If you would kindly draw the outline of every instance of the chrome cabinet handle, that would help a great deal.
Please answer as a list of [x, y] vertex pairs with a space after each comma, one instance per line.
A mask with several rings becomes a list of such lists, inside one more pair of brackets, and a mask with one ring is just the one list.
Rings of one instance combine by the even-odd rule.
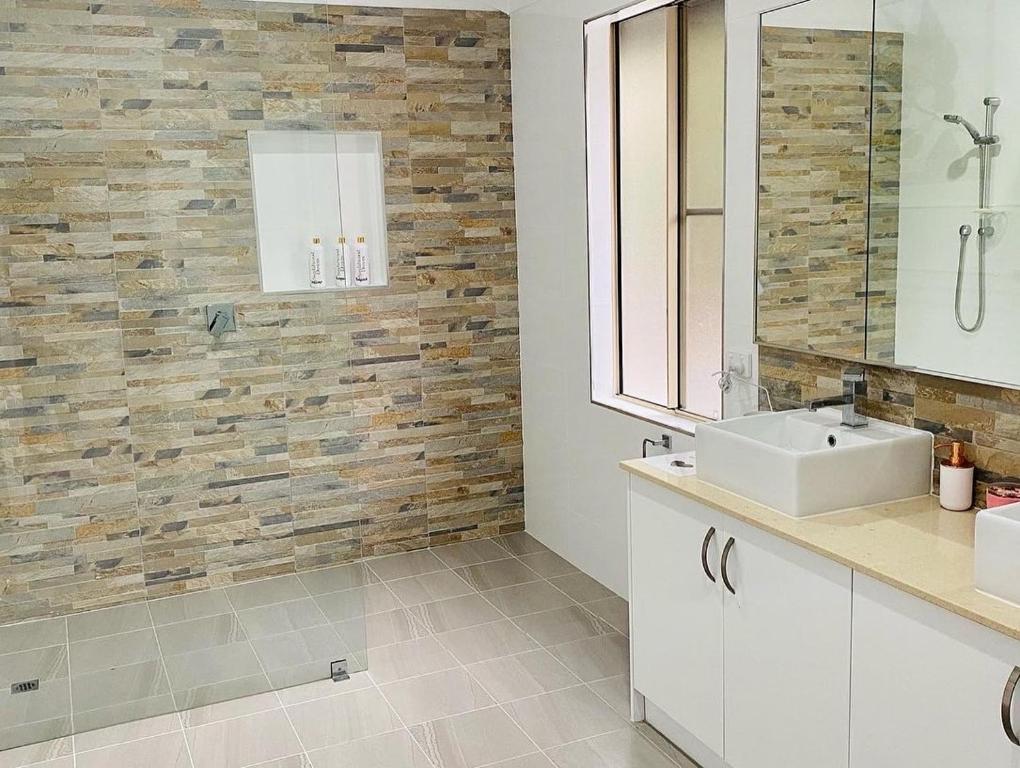
[[721, 561], [721, 576], [726, 587], [731, 594], [736, 595], [736, 591], [730, 581], [728, 575], [727, 566], [730, 553], [735, 543], [734, 538], [730, 537], [723, 549]]
[[1020, 738], [1017, 734], [1012, 726], [1012, 719], [1011, 714], [1014, 695], [1017, 687], [1020, 682], [1020, 667], [1015, 667], [1008, 680], [1004, 689], [1001, 707], [1001, 714], [1002, 724], [1007, 737], [1014, 745], [1020, 746]]
[[706, 575], [711, 582], [716, 583], [716, 576], [711, 572], [707, 559], [710, 543], [716, 532], [716, 527], [710, 527], [703, 541], [701, 553], [701, 558], [703, 569]]

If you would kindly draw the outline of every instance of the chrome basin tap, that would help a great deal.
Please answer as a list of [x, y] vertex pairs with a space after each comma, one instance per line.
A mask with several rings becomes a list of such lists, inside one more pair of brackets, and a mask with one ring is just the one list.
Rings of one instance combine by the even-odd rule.
[[853, 428], [867, 427], [868, 421], [866, 416], [857, 412], [856, 403], [858, 395], [864, 396], [866, 389], [865, 371], [862, 367], [854, 366], [844, 370], [841, 377], [843, 388], [843, 394], [838, 396], [814, 399], [808, 402], [806, 408], [813, 413], [819, 408], [838, 405], [842, 406], [842, 418], [841, 425]]

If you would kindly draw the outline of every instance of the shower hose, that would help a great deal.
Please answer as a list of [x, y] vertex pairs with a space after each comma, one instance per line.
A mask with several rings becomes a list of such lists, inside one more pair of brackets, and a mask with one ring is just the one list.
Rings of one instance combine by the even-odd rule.
[[961, 307], [967, 243], [972, 232], [972, 226], [965, 224], [959, 228], [960, 244], [955, 293], [955, 308], [956, 322], [961, 329], [967, 332], [974, 332], [980, 328], [983, 323], [985, 311], [985, 256], [984, 237], [979, 229], [978, 247], [978, 309], [977, 316], [973, 324], [969, 325], [963, 321]]

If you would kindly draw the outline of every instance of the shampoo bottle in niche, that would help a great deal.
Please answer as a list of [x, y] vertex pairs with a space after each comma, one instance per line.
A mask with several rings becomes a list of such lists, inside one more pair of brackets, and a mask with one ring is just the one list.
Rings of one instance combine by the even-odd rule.
[[368, 251], [364, 236], [358, 236], [354, 250], [354, 279], [357, 284], [363, 285], [369, 283], [371, 277]]
[[949, 458], [940, 461], [939, 482], [939, 495], [940, 505], [945, 509], [953, 511], [960, 511], [969, 510], [973, 503], [974, 477], [974, 464], [966, 459], [964, 452], [964, 443], [955, 440], [951, 445], [951, 454]]
[[318, 288], [323, 287], [324, 283], [323, 274], [324, 276], [324, 250], [319, 237], [312, 238], [312, 245], [309, 251], [309, 274], [310, 284], [312, 288]]
[[337, 287], [346, 287], [348, 284], [347, 269], [347, 250], [346, 237], [340, 236], [338, 239], [335, 251], [335, 278]]

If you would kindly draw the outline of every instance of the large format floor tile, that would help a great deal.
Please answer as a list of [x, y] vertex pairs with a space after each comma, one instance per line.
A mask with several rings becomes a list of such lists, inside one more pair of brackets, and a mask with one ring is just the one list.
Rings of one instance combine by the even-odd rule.
[[500, 707], [493, 707], [411, 726], [410, 732], [435, 765], [445, 768], [476, 768], [497, 761], [523, 756], [533, 752], [535, 745], [508, 715]]
[[[39, 740], [39, 744], [0, 752], [0, 768], [100, 768], [451, 768], [690, 768], [684, 757], [648, 727], [629, 725], [627, 603], [524, 533], [419, 551], [78, 615], [0, 628], [0, 673], [41, 678], [40, 690], [23, 699], [0, 689], [0, 746]], [[347, 657], [353, 676], [338, 684], [327, 678], [331, 661]], [[72, 716], [77, 738], [59, 738], [72, 730]]]
[[240, 768], [303, 753], [303, 749], [285, 713], [280, 709], [191, 728], [185, 731], [195, 768]]
[[623, 728], [627, 725], [613, 710], [586, 687], [580, 686], [512, 702], [506, 705], [507, 711], [540, 748], [545, 749]]

